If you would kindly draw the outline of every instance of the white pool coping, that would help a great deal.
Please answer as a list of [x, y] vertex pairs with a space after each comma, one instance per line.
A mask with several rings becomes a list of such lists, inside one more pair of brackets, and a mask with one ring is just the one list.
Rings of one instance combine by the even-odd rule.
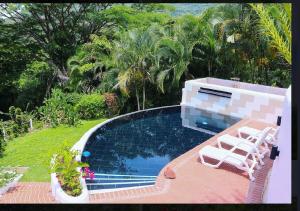
[[[180, 106], [181, 105], [173, 105], [169, 106], [166, 106], [158, 107], [147, 109], [137, 111], [128, 113], [114, 117], [98, 124], [92, 128], [87, 131], [81, 138], [77, 143], [75, 143], [71, 149], [71, 150], [75, 150], [79, 152], [79, 155], [76, 156], [76, 160], [79, 161], [81, 161], [81, 156], [84, 148], [87, 142], [90, 137], [97, 129], [114, 120], [119, 118], [131, 115], [136, 113], [153, 110], [164, 108], [168, 108]], [[110, 192], [122, 190], [136, 189], [145, 187], [150, 186], [154, 186], [152, 185], [146, 185], [144, 186], [140, 186], [124, 188], [105, 189], [93, 190], [91, 190], [87, 191], [91, 194], [102, 193], [106, 192]], [[83, 183], [84, 188], [88, 188], [87, 187], [86, 183]]]

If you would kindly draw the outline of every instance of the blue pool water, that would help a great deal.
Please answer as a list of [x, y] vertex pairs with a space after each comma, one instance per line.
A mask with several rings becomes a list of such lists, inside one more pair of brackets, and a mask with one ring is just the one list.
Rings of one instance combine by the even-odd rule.
[[87, 141], [84, 151], [90, 152], [90, 156], [86, 157], [82, 157], [82, 161], [89, 163], [91, 170], [95, 172], [95, 179], [91, 180], [86, 180], [89, 190], [118, 188], [149, 185], [154, 184], [156, 177], [164, 166], [172, 160], [203, 142], [219, 132], [220, 132], [240, 120], [233, 117], [221, 115], [190, 107], [174, 106], [133, 113], [116, 119], [109, 122], [97, 129]]

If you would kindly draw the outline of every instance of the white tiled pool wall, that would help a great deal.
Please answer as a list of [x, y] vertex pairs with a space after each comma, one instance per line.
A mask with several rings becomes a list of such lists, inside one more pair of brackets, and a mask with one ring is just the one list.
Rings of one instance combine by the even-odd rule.
[[181, 113], [182, 125], [186, 127], [193, 128], [198, 127], [197, 122], [201, 123], [205, 121], [209, 125], [213, 125], [217, 127], [218, 128], [226, 128], [232, 125], [235, 122], [231, 122], [229, 118], [226, 122], [225, 120], [226, 116], [215, 113], [207, 112], [198, 110], [198, 109], [192, 107], [188, 107], [182, 106], [181, 109]]
[[[186, 105], [226, 115], [228, 115], [240, 118], [250, 118], [270, 123], [276, 124], [277, 120], [277, 117], [282, 115], [282, 111], [284, 96], [286, 89], [265, 86], [232, 81], [212, 78], [205, 78], [201, 79], [186, 81], [185, 86], [182, 91], [182, 100], [181, 105]], [[231, 98], [220, 97], [203, 93], [197, 93], [200, 87], [224, 91], [232, 93]]]

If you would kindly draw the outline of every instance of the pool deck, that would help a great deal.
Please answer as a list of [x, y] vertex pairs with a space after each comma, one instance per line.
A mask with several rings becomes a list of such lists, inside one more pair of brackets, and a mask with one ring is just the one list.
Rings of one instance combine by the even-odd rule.
[[[232, 135], [236, 135], [237, 128], [245, 125], [259, 129], [262, 129], [267, 126], [275, 126], [251, 119], [244, 119], [189, 151], [169, 163], [160, 173], [154, 186], [135, 189], [117, 191], [106, 193], [101, 193], [93, 194], [89, 197], [92, 203], [261, 203], [261, 196], [263, 189], [266, 176], [273, 163], [267, 156], [264, 159], [265, 165], [260, 170], [256, 170], [254, 175], [257, 179], [253, 182], [250, 181], [246, 173], [234, 167], [224, 164], [217, 169], [212, 168], [202, 165], [199, 159], [198, 153], [201, 148], [207, 145], [215, 145], [217, 137], [227, 133]], [[164, 170], [169, 165], [176, 174], [176, 179], [166, 179], [163, 174]]]
[[[250, 119], [244, 119], [189, 151], [169, 163], [160, 173], [154, 186], [135, 189], [115, 191], [113, 192], [99, 193], [90, 195], [90, 202], [93, 203], [262, 203], [261, 196], [265, 181], [266, 176], [273, 163], [268, 157], [264, 158], [265, 165], [260, 170], [256, 170], [254, 175], [257, 179], [252, 183], [246, 174], [242, 171], [223, 163], [218, 169], [203, 166], [199, 160], [198, 151], [203, 147], [207, 145], [212, 145], [216, 142], [216, 138], [226, 133], [236, 135], [237, 128], [245, 125], [260, 129], [269, 126], [275, 126], [269, 124]], [[28, 182], [19, 182], [16, 187], [10, 190], [0, 198], [0, 203], [55, 203], [51, 193], [50, 183]], [[164, 170], [169, 165], [176, 174], [176, 179], [166, 179], [163, 174]]]

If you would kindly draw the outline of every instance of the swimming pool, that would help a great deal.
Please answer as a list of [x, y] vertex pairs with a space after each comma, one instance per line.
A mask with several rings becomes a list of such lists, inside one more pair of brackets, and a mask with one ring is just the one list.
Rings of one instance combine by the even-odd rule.
[[88, 139], [83, 151], [91, 152], [89, 157], [82, 157], [82, 161], [86, 162], [90, 165], [90, 169], [96, 173], [94, 180], [86, 179], [86, 183], [89, 190], [123, 188], [152, 185], [155, 183], [156, 177], [164, 166], [172, 160], [191, 149], [240, 120], [237, 118], [209, 112], [191, 107], [183, 106], [171, 106], [137, 112], [121, 116], [110, 121], [99, 127]]

